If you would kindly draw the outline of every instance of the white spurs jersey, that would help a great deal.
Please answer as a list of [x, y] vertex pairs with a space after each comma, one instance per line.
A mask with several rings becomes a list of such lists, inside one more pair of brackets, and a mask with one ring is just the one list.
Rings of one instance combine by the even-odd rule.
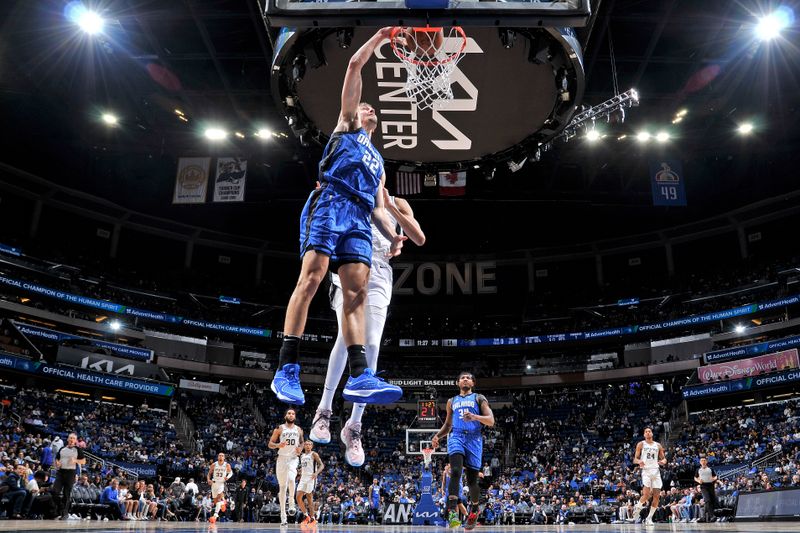
[[285, 424], [280, 425], [281, 433], [279, 439], [279, 443], [286, 443], [286, 446], [278, 449], [278, 455], [288, 457], [296, 457], [296, 449], [299, 445], [300, 441], [300, 430], [298, 426], [294, 425], [290, 427]]
[[213, 463], [212, 472], [212, 483], [225, 483], [228, 473], [229, 464], [226, 462], [220, 465], [218, 461]]
[[315, 471], [315, 463], [312, 452], [308, 454], [304, 453], [300, 456], [301, 476], [304, 478], [310, 478]]
[[656, 442], [648, 443], [647, 441], [643, 441], [643, 443], [640, 458], [643, 462], [642, 468], [645, 470], [658, 470], [660, 466], [658, 465], [660, 445]]
[[[389, 259], [385, 256], [391, 248], [391, 241], [387, 240], [375, 224], [374, 222], [371, 222], [372, 240], [372, 262], [382, 262], [388, 264]], [[397, 228], [398, 222], [387, 208], [385, 211], [393, 226]], [[390, 196], [390, 200], [391, 204], [396, 206], [396, 201], [394, 196]], [[398, 228], [400, 234], [402, 234], [402, 230]]]

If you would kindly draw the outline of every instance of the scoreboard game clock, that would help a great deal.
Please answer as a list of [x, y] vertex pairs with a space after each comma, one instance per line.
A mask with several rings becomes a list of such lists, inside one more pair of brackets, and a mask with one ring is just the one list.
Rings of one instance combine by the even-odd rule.
[[436, 400], [418, 400], [417, 419], [420, 427], [435, 427], [438, 421]]

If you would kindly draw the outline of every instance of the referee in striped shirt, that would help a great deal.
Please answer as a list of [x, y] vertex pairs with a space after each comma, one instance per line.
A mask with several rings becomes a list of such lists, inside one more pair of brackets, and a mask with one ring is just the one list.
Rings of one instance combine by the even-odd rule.
[[53, 496], [58, 500], [59, 514], [58, 519], [67, 519], [69, 515], [69, 510], [71, 502], [71, 493], [76, 481], [76, 467], [79, 465], [86, 465], [86, 460], [82, 449], [77, 447], [77, 436], [74, 432], [68, 436], [66, 445], [61, 448], [57, 453], [55, 458], [56, 462], [57, 472], [53, 487]]

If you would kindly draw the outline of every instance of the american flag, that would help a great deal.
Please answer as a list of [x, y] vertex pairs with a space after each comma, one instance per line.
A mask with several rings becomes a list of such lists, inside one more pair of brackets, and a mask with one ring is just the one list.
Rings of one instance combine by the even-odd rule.
[[398, 171], [396, 174], [396, 190], [398, 195], [403, 196], [416, 195], [421, 193], [421, 175], [419, 172], [407, 171]]

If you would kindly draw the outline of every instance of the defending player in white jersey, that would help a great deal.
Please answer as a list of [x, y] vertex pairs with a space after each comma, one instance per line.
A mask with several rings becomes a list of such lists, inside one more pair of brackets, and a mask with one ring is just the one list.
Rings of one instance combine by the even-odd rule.
[[[372, 267], [367, 285], [366, 340], [366, 357], [368, 366], [373, 373], [376, 369], [382, 334], [392, 293], [393, 275], [389, 254], [392, 245], [373, 223], [372, 228]], [[343, 302], [341, 284], [337, 275], [332, 275], [331, 307], [335, 310], [339, 327], [339, 333], [329, 359], [324, 391], [310, 433], [310, 439], [315, 442], [325, 444], [330, 442], [330, 420], [333, 397], [342, 376], [347, 358], [347, 348], [342, 332], [342, 316]], [[350, 466], [359, 467], [366, 461], [361, 441], [361, 420], [366, 403], [354, 403], [351, 415], [341, 431], [340, 437], [345, 446], [345, 460]], [[384, 203], [391, 222], [399, 227], [418, 246], [425, 244], [425, 237], [408, 202], [401, 198], [390, 196], [384, 188]], [[357, 402], [357, 399], [344, 395], [345, 399]]]
[[225, 512], [226, 508], [225, 491], [227, 481], [232, 477], [233, 473], [230, 464], [226, 462], [224, 453], [218, 453], [218, 460], [210, 465], [207, 477], [207, 481], [211, 487], [211, 491], [214, 507], [214, 515], [208, 519], [211, 524], [215, 523], [219, 517], [220, 511]]
[[[316, 482], [318, 475], [324, 470], [324, 464], [318, 454], [313, 451], [313, 442], [307, 439], [303, 444], [303, 452], [300, 457], [301, 477], [297, 487], [297, 502], [302, 512], [306, 515], [301, 524], [314, 524], [317, 522], [316, 517], [316, 511], [313, 499], [313, 493], [316, 487]], [[304, 496], [307, 503], [304, 503]]]
[[641, 497], [634, 507], [633, 516], [637, 520], [646, 502], [652, 498], [648, 515], [645, 521], [645, 525], [654, 525], [652, 518], [658, 507], [662, 485], [660, 466], [667, 464], [665, 453], [661, 445], [653, 440], [653, 429], [647, 426], [644, 430], [644, 440], [637, 444], [634, 461], [642, 469], [642, 482], [643, 488]]
[[288, 525], [286, 505], [288, 492], [289, 510], [293, 515], [296, 511], [295, 502], [295, 488], [298, 464], [298, 457], [302, 450], [303, 444], [303, 430], [295, 424], [296, 411], [290, 407], [285, 413], [285, 423], [275, 428], [268, 444], [269, 448], [278, 450], [278, 456], [276, 466], [276, 475], [278, 479], [279, 487], [278, 497], [281, 515], [281, 525]]

